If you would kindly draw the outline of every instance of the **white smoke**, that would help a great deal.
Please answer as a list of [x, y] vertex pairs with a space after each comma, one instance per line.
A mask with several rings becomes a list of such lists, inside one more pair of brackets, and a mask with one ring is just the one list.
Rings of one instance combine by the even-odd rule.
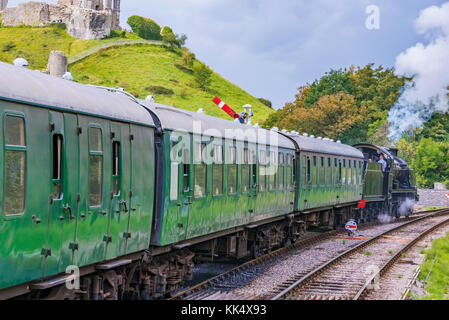
[[395, 218], [391, 216], [387, 213], [381, 213], [378, 217], [378, 221], [383, 224], [389, 223], [393, 221], [394, 219]]
[[414, 200], [410, 199], [405, 199], [407, 200], [400, 205], [399, 210], [400, 215], [403, 215], [408, 217], [413, 211], [416, 203]]
[[392, 141], [398, 141], [403, 132], [410, 132], [417, 128], [422, 127], [431, 117], [435, 113], [446, 113], [449, 108], [448, 94], [447, 88], [449, 84], [449, 1], [440, 7], [432, 6], [421, 11], [419, 16], [415, 23], [416, 33], [423, 34], [428, 40], [428, 44], [418, 43], [399, 55], [396, 59], [396, 74], [409, 77], [414, 76], [414, 82], [405, 86], [397, 103], [391, 108], [388, 119], [391, 125], [389, 137]]

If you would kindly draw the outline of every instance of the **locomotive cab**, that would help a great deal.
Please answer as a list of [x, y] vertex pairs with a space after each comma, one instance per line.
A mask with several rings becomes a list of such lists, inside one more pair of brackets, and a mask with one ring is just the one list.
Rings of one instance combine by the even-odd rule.
[[[367, 200], [372, 202], [368, 209], [373, 206], [373, 210], [380, 207], [390, 215], [398, 217], [401, 215], [408, 215], [413, 209], [414, 203], [418, 198], [416, 190], [416, 185], [414, 177], [414, 173], [403, 159], [399, 158], [397, 154], [398, 150], [393, 148], [389, 148], [367, 144], [358, 144], [353, 146], [358, 149], [364, 154], [365, 160], [365, 186], [364, 195]], [[382, 180], [382, 187], [380, 187], [380, 180]], [[385, 164], [382, 163], [384, 158]]]

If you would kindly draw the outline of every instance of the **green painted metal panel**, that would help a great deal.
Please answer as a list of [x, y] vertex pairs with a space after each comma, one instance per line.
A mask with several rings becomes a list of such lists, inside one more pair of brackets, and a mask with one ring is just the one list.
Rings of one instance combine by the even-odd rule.
[[[111, 180], [107, 172], [111, 172], [111, 162], [104, 159], [111, 154], [110, 139], [109, 140], [110, 132], [108, 121], [96, 118], [90, 118], [79, 114], [78, 121], [81, 132], [79, 136], [80, 146], [80, 168], [79, 172], [80, 190], [80, 217], [77, 228], [77, 240], [79, 248], [74, 259], [74, 264], [80, 266], [86, 266], [104, 260], [106, 251], [108, 226], [109, 191], [109, 187]], [[96, 206], [89, 206], [89, 165], [93, 165], [91, 157], [98, 154], [91, 153], [90, 146], [93, 142], [89, 138], [89, 130], [92, 128], [100, 128], [102, 131], [102, 166], [103, 170], [102, 181], [101, 204]]]
[[0, 289], [40, 278], [43, 271], [44, 257], [41, 252], [46, 243], [50, 185], [47, 178], [50, 170], [48, 163], [48, 152], [40, 152], [48, 149], [48, 112], [44, 110], [34, 109], [23, 105], [1, 101], [0, 106], [1, 116], [0, 129], [2, 133], [0, 159], [2, 165], [1, 172], [0, 194], [5, 195], [4, 185], [5, 181], [5, 156], [4, 121], [6, 114], [20, 116], [25, 119], [26, 153], [25, 197], [25, 209], [23, 213], [7, 216], [4, 211], [4, 199], [0, 196], [0, 233], [2, 241], [0, 241], [0, 268], [2, 276], [0, 280]]
[[[111, 136], [112, 142], [112, 154], [105, 157], [113, 162], [112, 169], [117, 166], [116, 170], [107, 171], [104, 173], [112, 176], [112, 182], [109, 191], [111, 200], [109, 205], [108, 214], [108, 230], [107, 234], [111, 237], [111, 242], [107, 244], [106, 257], [108, 260], [118, 256], [126, 254], [127, 251], [128, 229], [130, 213], [129, 206], [129, 197], [131, 178], [131, 155], [129, 133], [129, 124], [119, 123], [110, 123]], [[118, 160], [115, 159], [115, 153], [118, 153]], [[113, 161], [117, 161], [115, 165]]]
[[[50, 156], [46, 166], [50, 168], [50, 173], [46, 180], [51, 187], [51, 190], [57, 190], [59, 184], [62, 192], [59, 194], [50, 192], [48, 197], [50, 204], [48, 221], [47, 242], [46, 248], [51, 250], [51, 256], [46, 257], [45, 270], [45, 276], [51, 275], [65, 271], [66, 267], [72, 264], [73, 253], [71, 245], [74, 241], [76, 232], [76, 218], [74, 214], [77, 206], [76, 201], [76, 195], [78, 191], [78, 178], [72, 174], [78, 172], [77, 167], [78, 162], [76, 155], [78, 148], [78, 142], [70, 139], [67, 141], [66, 136], [71, 136], [70, 134], [66, 135], [66, 123], [68, 132], [72, 134], [76, 132], [76, 117], [68, 118], [66, 122], [62, 113], [50, 111], [49, 114], [48, 126], [53, 129], [47, 131], [48, 148]], [[54, 140], [56, 134], [62, 138], [62, 154], [61, 163], [58, 164], [57, 145]], [[53, 170], [59, 165], [62, 165], [61, 176], [59, 180], [54, 175]]]
[[129, 205], [129, 227], [128, 231], [131, 235], [127, 243], [127, 253], [134, 252], [148, 248], [150, 241], [150, 233], [153, 214], [155, 175], [154, 131], [154, 129], [131, 125], [130, 134], [132, 138], [131, 143], [131, 158], [132, 162], [131, 179], [131, 195]]

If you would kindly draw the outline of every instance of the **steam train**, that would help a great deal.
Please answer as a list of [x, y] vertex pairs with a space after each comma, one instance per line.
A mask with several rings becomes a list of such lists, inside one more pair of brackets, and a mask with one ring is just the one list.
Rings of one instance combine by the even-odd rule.
[[[122, 90], [84, 85], [0, 62], [1, 153], [0, 214], [0, 299], [156, 299], [175, 293], [182, 281], [192, 277], [195, 263], [225, 258], [242, 258], [262, 254], [268, 250], [294, 242], [312, 227], [331, 229], [343, 225], [350, 219], [365, 221], [376, 219], [380, 213], [395, 217], [401, 214], [403, 204], [417, 197], [413, 173], [393, 150], [366, 144], [350, 146], [324, 138], [302, 135], [296, 132], [262, 129], [257, 126], [241, 124], [134, 98]], [[383, 173], [381, 164], [371, 160], [383, 154], [388, 164]]]

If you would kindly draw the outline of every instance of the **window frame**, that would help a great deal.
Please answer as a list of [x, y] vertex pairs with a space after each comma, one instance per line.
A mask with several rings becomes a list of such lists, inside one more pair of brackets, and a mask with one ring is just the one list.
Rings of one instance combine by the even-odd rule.
[[[3, 123], [3, 181], [2, 185], [3, 191], [2, 204], [1, 206], [3, 218], [7, 220], [13, 219], [24, 216], [26, 212], [27, 188], [28, 166], [28, 150], [27, 127], [27, 118], [25, 114], [21, 112], [9, 111], [5, 111], [3, 115], [2, 123]], [[23, 207], [23, 211], [19, 213], [9, 214], [5, 214], [5, 185], [6, 181], [5, 176], [6, 170], [5, 159], [7, 151], [16, 151], [25, 152], [25, 167], [24, 190]], [[6, 120], [7, 116], [22, 118], [24, 125], [24, 130], [25, 146], [21, 146], [9, 145], [6, 144]]]
[[[118, 197], [121, 195], [122, 170], [122, 148], [121, 141], [119, 140], [113, 140], [112, 143], [112, 158], [113, 156], [112, 163], [113, 161], [112, 168], [112, 180], [113, 192], [113, 196]], [[115, 148], [116, 145], [118, 145], [118, 164], [116, 165], [115, 163], [116, 159]], [[117, 180], [118, 188], [118, 193], [116, 193], [114, 188], [115, 186], [115, 180]], [[114, 170], [115, 164], [117, 167], [117, 174], [115, 174]]]
[[[52, 160], [51, 169], [52, 177], [51, 181], [52, 185], [52, 192], [53, 190], [53, 184], [58, 183], [60, 184], [60, 193], [59, 197], [55, 198], [52, 197], [53, 200], [62, 200], [63, 198], [63, 184], [64, 178], [63, 180], [64, 152], [64, 135], [60, 133], [52, 133], [51, 138], [51, 154]], [[54, 147], [55, 149], [54, 141], [55, 137], [57, 137], [60, 136], [61, 138], [60, 160], [59, 166], [60, 166], [59, 178], [57, 179], [54, 178], [54, 155]]]
[[[220, 197], [224, 195], [224, 171], [223, 150], [223, 144], [221, 143], [219, 144], [214, 144], [213, 147], [213, 152], [212, 173], [212, 187], [211, 192], [213, 197]], [[215, 188], [214, 179], [214, 170], [218, 164], [221, 168], [221, 193], [215, 194], [215, 193], [214, 186]], [[218, 154], [217, 150], [221, 151], [219, 152], [221, 156], [222, 157], [218, 157], [217, 154]]]
[[[102, 160], [101, 181], [100, 186], [101, 184], [101, 194], [100, 192], [101, 199], [100, 204], [96, 205], [90, 205], [89, 201], [90, 193], [90, 182], [88, 177], [88, 195], [87, 200], [89, 209], [97, 209], [102, 207], [103, 206], [104, 198], [103, 196], [104, 186], [104, 140], [103, 129], [101, 125], [95, 123], [93, 124], [89, 124], [88, 127], [88, 133], [87, 131], [88, 137], [88, 171], [89, 173], [91, 162], [91, 156], [101, 156]], [[102, 151], [92, 151], [91, 148], [91, 144], [90, 131], [92, 128], [97, 129], [99, 129], [101, 133]], [[90, 176], [89, 174], [88, 172], [88, 176]]]

